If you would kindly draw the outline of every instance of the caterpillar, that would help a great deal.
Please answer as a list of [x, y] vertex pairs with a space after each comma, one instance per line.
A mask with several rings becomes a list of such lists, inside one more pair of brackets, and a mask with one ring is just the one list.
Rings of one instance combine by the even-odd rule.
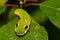
[[28, 31], [30, 27], [31, 20], [30, 16], [25, 10], [21, 9], [17, 8], [19, 9], [16, 9], [14, 14], [18, 16], [20, 19], [15, 25], [15, 31], [17, 35], [21, 36], [25, 35]]

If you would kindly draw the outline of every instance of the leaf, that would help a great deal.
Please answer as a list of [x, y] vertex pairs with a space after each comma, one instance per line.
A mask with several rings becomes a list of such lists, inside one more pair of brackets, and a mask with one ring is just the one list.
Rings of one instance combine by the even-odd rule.
[[9, 21], [14, 20], [15, 16], [14, 14], [16, 7], [12, 7], [9, 11], [8, 15], [8, 19]]
[[[14, 28], [17, 21], [17, 19], [16, 17], [13, 21], [9, 22], [5, 25], [3, 25], [0, 29], [0, 40], [9, 40], [7, 39], [12, 40], [21, 40], [19, 39], [24, 40], [48, 40], [47, 32], [46, 31], [43, 26], [41, 26], [35, 22], [36, 23], [31, 23], [31, 24], [30, 28], [28, 32], [25, 36], [21, 37], [16, 36], [15, 31], [14, 33]], [[37, 28], [34, 27], [38, 26], [37, 27]]]
[[0, 6], [0, 14], [1, 14], [6, 10], [6, 6]]
[[44, 13], [40, 10], [39, 6], [38, 9], [36, 6], [37, 9], [35, 11], [35, 8], [33, 12], [31, 12], [31, 16], [33, 17], [36, 22], [40, 23], [44, 23], [47, 19], [46, 15], [44, 15]]
[[4, 6], [5, 4], [8, 0], [0, 0], [0, 6]]
[[28, 13], [29, 11], [29, 14], [33, 17], [36, 22], [40, 23], [44, 23], [47, 19], [46, 15], [42, 12], [39, 6], [30, 6], [25, 9]]
[[60, 0], [55, 0], [53, 1], [46, 1], [42, 3], [40, 7], [41, 9], [46, 15], [55, 26], [56, 24], [56, 27], [60, 28]]
[[16, 23], [18, 19], [17, 16], [15, 19], [9, 22], [5, 25], [3, 25], [0, 29], [0, 37], [1, 35], [0, 40], [48, 40], [48, 36], [46, 31], [43, 26], [41, 26], [37, 23], [33, 21], [33, 24], [32, 22], [29, 30], [27, 34], [21, 37], [16, 36], [15, 32], [14, 31], [15, 29], [14, 28]]
[[5, 11], [6, 7], [6, 2], [9, 0], [0, 0], [0, 14], [1, 14]]

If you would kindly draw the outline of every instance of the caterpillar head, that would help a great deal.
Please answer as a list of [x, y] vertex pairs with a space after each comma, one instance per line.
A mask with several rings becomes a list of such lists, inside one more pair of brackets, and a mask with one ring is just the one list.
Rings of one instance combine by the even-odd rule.
[[21, 36], [25, 35], [28, 31], [29, 29], [29, 25], [27, 25], [26, 21], [22, 20], [20, 20], [19, 22], [18, 20], [18, 24], [17, 22], [15, 26], [15, 31], [17, 35]]

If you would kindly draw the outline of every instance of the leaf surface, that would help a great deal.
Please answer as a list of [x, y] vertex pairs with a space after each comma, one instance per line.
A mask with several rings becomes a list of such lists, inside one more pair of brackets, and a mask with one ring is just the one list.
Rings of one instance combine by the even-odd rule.
[[60, 0], [55, 0], [53, 1], [47, 1], [42, 3], [40, 7], [41, 9], [50, 20], [55, 26], [56, 24], [56, 27], [60, 28]]

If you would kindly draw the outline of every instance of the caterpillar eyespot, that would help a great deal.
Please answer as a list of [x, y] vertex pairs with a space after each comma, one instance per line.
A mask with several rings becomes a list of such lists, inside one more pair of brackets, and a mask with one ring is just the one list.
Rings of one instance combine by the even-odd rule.
[[16, 23], [16, 27], [20, 26], [18, 25], [20, 24]]
[[29, 28], [27, 27], [29, 26], [25, 26], [25, 29]]

